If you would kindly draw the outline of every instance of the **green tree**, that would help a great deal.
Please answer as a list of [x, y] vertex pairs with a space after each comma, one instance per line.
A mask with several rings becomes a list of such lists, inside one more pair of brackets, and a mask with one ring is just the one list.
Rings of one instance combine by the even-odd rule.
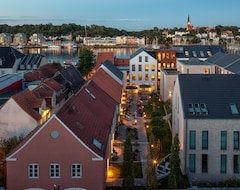
[[156, 163], [154, 163], [151, 157], [151, 154], [148, 148], [147, 155], [147, 160], [146, 175], [146, 189], [148, 190], [152, 190], [156, 188], [157, 186], [156, 170], [155, 167], [156, 167]]
[[170, 173], [168, 179], [168, 187], [171, 188], [179, 188], [180, 186], [181, 175], [180, 166], [180, 160], [179, 155], [180, 145], [178, 135], [177, 133], [174, 138], [174, 139], [173, 143], [171, 147], [170, 164]]
[[83, 76], [88, 77], [89, 74], [92, 70], [94, 66], [94, 56], [95, 58], [93, 51], [91, 51], [91, 50], [87, 48], [84, 48], [80, 51], [79, 55], [79, 59], [77, 67], [80, 72]]
[[124, 143], [123, 163], [122, 168], [122, 176], [123, 180], [122, 183], [122, 187], [126, 189], [133, 189], [134, 185], [134, 170], [133, 159], [133, 155], [131, 141], [130, 135], [129, 134], [126, 138], [126, 141]]

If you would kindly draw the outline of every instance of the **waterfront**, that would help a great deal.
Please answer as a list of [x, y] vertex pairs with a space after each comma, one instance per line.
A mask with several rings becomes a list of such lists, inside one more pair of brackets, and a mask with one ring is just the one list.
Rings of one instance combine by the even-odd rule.
[[[63, 65], [63, 62], [67, 60], [72, 60], [77, 62], [78, 60], [80, 49], [81, 48], [65, 48], [67, 49], [61, 48], [23, 48], [25, 49], [21, 49], [20, 51], [25, 54], [41, 54], [45, 56], [47, 60], [48, 64], [49, 63], [57, 62]], [[138, 48], [92, 48], [93, 51], [96, 56], [98, 52], [114, 52], [115, 57], [118, 58], [130, 58], [130, 55], [134, 53]]]

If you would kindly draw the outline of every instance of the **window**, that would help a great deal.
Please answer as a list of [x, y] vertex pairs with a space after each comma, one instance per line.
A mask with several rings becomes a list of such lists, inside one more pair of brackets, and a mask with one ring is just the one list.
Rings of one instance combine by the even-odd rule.
[[161, 53], [158, 53], [158, 60], [161, 61]]
[[142, 71], [142, 65], [138, 65], [138, 71]]
[[230, 104], [231, 113], [234, 114], [239, 114], [238, 110], [235, 104]]
[[234, 173], [235, 173], [239, 174], [240, 168], [240, 155], [234, 155], [233, 160], [233, 167]]
[[207, 150], [208, 148], [208, 131], [202, 131], [202, 149]]
[[155, 74], [153, 74], [151, 76], [153, 82], [155, 79]]
[[132, 65], [132, 71], [135, 71], [135, 65]]
[[211, 51], [207, 51], [208, 56], [211, 57], [212, 55]]
[[227, 155], [221, 155], [220, 165], [221, 163], [220, 168], [220, 172], [222, 173], [226, 173], [227, 169]]
[[81, 178], [82, 176], [82, 165], [80, 164], [72, 164], [71, 167], [71, 174], [72, 178]]
[[197, 57], [197, 55], [196, 51], [192, 51], [193, 56], [196, 57]]
[[145, 66], [145, 70], [147, 73], [149, 69], [149, 65], [147, 63]]
[[190, 131], [190, 134], [189, 139], [190, 137], [189, 141], [190, 141], [189, 145], [189, 149], [195, 149], [196, 147], [196, 132], [194, 131]]
[[233, 143], [234, 149], [235, 150], [239, 150], [239, 131], [234, 131]]
[[204, 57], [204, 55], [203, 51], [200, 51], [201, 58], [202, 57]]
[[221, 150], [226, 150], [227, 148], [227, 131], [221, 131]]
[[39, 176], [39, 165], [37, 164], [29, 164], [28, 167], [28, 177], [31, 178], [38, 178]]
[[136, 74], [132, 74], [132, 81], [135, 81], [136, 79]]
[[208, 155], [206, 154], [202, 154], [202, 171], [203, 173], [207, 173], [208, 171]]
[[141, 81], [142, 79], [142, 74], [138, 74], [138, 80]]
[[145, 62], [148, 62], [148, 56], [145, 56]]
[[142, 56], [139, 56], [139, 62], [142, 62]]
[[145, 80], [148, 81], [148, 74], [145, 74]]
[[155, 71], [155, 66], [156, 65], [152, 64], [152, 71]]
[[195, 154], [190, 154], [189, 157], [189, 168], [190, 172], [194, 173], [195, 171], [196, 162], [196, 158]]
[[189, 56], [189, 52], [187, 51], [185, 51], [185, 56], [188, 57]]
[[210, 69], [206, 68], [204, 68], [204, 74], [209, 74], [210, 73]]
[[50, 178], [60, 178], [60, 164], [50, 164]]

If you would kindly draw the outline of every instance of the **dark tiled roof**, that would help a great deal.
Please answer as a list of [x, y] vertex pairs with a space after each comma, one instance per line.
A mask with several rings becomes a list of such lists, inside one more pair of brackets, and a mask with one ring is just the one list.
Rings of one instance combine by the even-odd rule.
[[114, 65], [117, 66], [129, 66], [129, 60], [130, 62], [129, 58], [116, 58], [114, 62]]
[[0, 68], [11, 68], [13, 67], [16, 60], [17, 59], [24, 57], [24, 54], [23, 54], [15, 49], [11, 47], [0, 47], [0, 58], [2, 62], [2, 65], [1, 63]]
[[103, 65], [110, 71], [118, 78], [122, 81], [123, 79], [123, 73], [114, 65], [113, 64], [113, 63], [108, 60], [105, 61], [101, 64]]
[[[177, 46], [174, 46], [170, 49], [176, 50], [176, 57], [179, 58], [195, 58], [193, 57], [202, 58], [208, 58], [217, 53], [218, 52], [226, 52], [226, 51], [222, 46], [214, 45], [181, 45]], [[189, 55], [188, 56], [184, 53], [187, 51]], [[196, 54], [195, 56], [193, 52], [197, 53]], [[208, 53], [209, 51], [210, 53], [210, 54]]]
[[101, 68], [96, 71], [96, 73], [92, 76], [91, 80], [92, 80], [108, 94], [117, 102], [120, 103], [121, 101], [122, 89], [122, 85], [121, 85], [115, 80], [106, 72], [102, 69]]
[[[179, 74], [178, 76], [181, 94], [184, 110], [184, 114], [186, 118], [209, 118], [224, 119], [228, 118], [235, 119], [240, 119], [240, 89], [238, 87], [240, 83], [240, 75], [230, 74], [212, 74], [208, 75], [204, 74]], [[208, 110], [208, 114], [191, 114], [189, 111], [189, 104], [205, 104]], [[239, 114], [231, 114], [230, 104], [235, 104], [239, 112]]]
[[[58, 112], [57, 115], [64, 124], [91, 149], [99, 155], [105, 157], [112, 123], [113, 116], [116, 104], [116, 103], [111, 97], [92, 81], [87, 82], [76, 94], [72, 96]], [[96, 139], [102, 146], [101, 148], [97, 148], [93, 143], [93, 139]]]
[[240, 60], [235, 61], [233, 64], [232, 64], [226, 68], [227, 70], [232, 72], [236, 74], [240, 74]]
[[144, 51], [145, 52], [154, 58], [155, 58], [155, 52], [153, 51], [149, 51], [144, 48], [139, 48], [139, 49], [132, 54], [131, 53], [130, 59], [131, 59], [136, 56], [140, 53]]
[[18, 70], [34, 70], [38, 69], [41, 63], [41, 61], [44, 56], [40, 54], [27, 54], [29, 55], [25, 55], [21, 60], [19, 64]]
[[[58, 83], [63, 84], [66, 82], [68, 82], [67, 83], [71, 89], [75, 92], [82, 87], [85, 82], [85, 81], [82, 76], [80, 72], [73, 66], [69, 66], [69, 67], [63, 69], [57, 72], [55, 76], [54, 77], [54, 81], [55, 79]], [[58, 75], [60, 75], [63, 77], [58, 77]]]

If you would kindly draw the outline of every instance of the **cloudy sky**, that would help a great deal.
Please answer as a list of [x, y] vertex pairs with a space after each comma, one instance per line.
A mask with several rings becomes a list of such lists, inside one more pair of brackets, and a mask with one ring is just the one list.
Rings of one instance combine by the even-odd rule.
[[229, 26], [231, 25], [240, 27], [240, 0], [186, 0], [38, 0], [1, 0], [0, 24], [16, 25], [31, 24], [41, 24], [51, 23], [55, 25], [59, 25], [65, 23], [75, 23], [81, 25], [103, 25], [107, 27], [111, 27], [131, 31], [137, 31], [147, 29], [151, 29], [155, 26], [159, 28], [166, 28], [181, 27], [185, 29], [188, 15], [190, 15], [192, 25], [197, 26], [214, 26], [218, 25]]

